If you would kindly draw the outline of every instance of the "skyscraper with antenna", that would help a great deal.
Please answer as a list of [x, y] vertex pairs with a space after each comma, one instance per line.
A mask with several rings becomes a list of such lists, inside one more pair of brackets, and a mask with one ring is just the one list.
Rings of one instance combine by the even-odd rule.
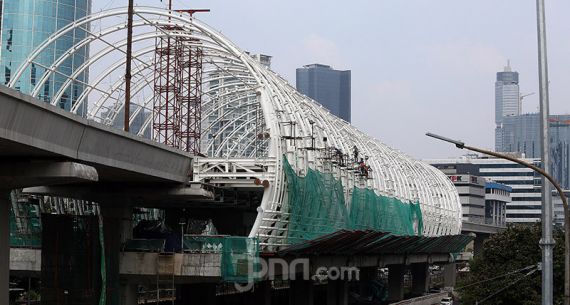
[[511, 69], [510, 61], [507, 61], [507, 66], [505, 66], [503, 72], [497, 72], [495, 86], [495, 121], [496, 125], [495, 134], [495, 148], [498, 152], [503, 150], [504, 133], [503, 126], [504, 118], [511, 116], [519, 116], [521, 112], [519, 82], [519, 74]]
[[520, 94], [519, 87], [519, 73], [511, 70], [510, 61], [508, 61], [503, 72], [497, 72], [497, 76], [495, 84], [495, 121], [498, 126], [502, 123], [504, 117], [509, 116], [516, 116], [521, 114], [519, 99]]

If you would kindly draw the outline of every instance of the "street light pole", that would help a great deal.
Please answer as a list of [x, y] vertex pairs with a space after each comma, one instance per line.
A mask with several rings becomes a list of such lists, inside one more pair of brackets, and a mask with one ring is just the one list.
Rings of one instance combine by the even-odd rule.
[[[539, 87], [541, 130], [540, 134], [541, 138], [542, 167], [546, 173], [549, 171], [550, 163], [549, 140], [549, 125], [548, 121], [549, 111], [548, 74], [546, 37], [545, 14], [545, 0], [537, 0], [537, 29], [538, 52]], [[542, 237], [540, 244], [543, 252], [542, 257], [542, 305], [553, 305], [553, 250], [555, 243], [552, 234], [552, 224], [553, 214], [551, 186], [549, 181], [543, 174], [542, 181]], [[565, 269], [565, 293], [564, 304], [568, 305], [568, 279], [569, 273]], [[565, 241], [566, 251], [568, 251], [568, 242]], [[564, 263], [568, 263], [566, 258]], [[569, 221], [565, 220], [565, 223]]]
[[134, 9], [134, 0], [129, 0], [128, 10], [127, 29], [127, 41], [126, 60], [125, 83], [125, 94], [124, 117], [124, 131], [129, 132], [130, 111], [131, 89], [131, 80], [132, 76], [131, 71], [132, 47], [132, 39], [133, 33], [132, 33]]
[[[569, 298], [570, 266], [570, 216], [567, 199], [562, 189], [555, 179], [545, 170], [523, 160], [504, 154], [469, 146], [462, 142], [431, 133], [426, 133], [426, 135], [434, 138], [454, 144], [458, 149], [465, 149], [500, 158], [505, 159], [524, 166], [533, 170], [541, 175], [543, 180], [543, 185], [545, 180], [555, 187], [563, 203], [564, 215], [564, 227], [565, 247], [564, 266], [565, 270], [564, 291], [564, 304], [568, 305]], [[544, 294], [553, 292], [552, 274], [553, 260], [552, 251], [550, 252], [549, 265], [545, 266], [544, 247], [544, 229], [543, 232], [543, 237], [539, 243], [543, 249], [543, 259], [542, 264], [543, 280], [542, 278], [543, 303], [550, 301], [551, 305], [553, 299], [552, 294], [546, 298]], [[544, 281], [544, 270], [546, 266], [550, 266], [550, 283]], [[551, 245], [550, 251], [554, 245], [554, 241], [552, 238], [552, 231], [550, 231]], [[550, 225], [550, 230], [552, 230], [552, 216], [548, 221]], [[543, 217], [543, 230], [545, 221]], [[549, 188], [550, 197], [552, 195]], [[548, 287], [543, 287], [546, 285], [551, 285]], [[543, 202], [543, 210], [545, 203]], [[550, 208], [552, 208], [550, 201]]]

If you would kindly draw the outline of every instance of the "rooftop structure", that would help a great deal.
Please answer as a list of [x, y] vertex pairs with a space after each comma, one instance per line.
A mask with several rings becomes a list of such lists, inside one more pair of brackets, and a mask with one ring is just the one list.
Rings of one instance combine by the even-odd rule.
[[296, 70], [296, 87], [298, 91], [316, 101], [328, 109], [333, 114], [349, 122], [351, 121], [351, 71], [347, 70], [343, 71], [334, 69], [327, 65], [319, 64], [310, 64]]
[[[323, 106], [298, 92], [283, 79], [262, 65], [217, 31], [185, 13], [140, 6], [136, 9], [137, 33], [133, 59], [137, 64], [132, 72], [131, 126], [137, 121], [138, 135], [142, 136], [153, 124], [152, 116], [146, 117], [144, 109], [152, 109], [157, 87], [150, 80], [155, 74], [154, 57], [157, 37], [182, 36], [200, 49], [202, 95], [198, 95], [201, 115], [200, 154], [190, 155], [193, 159], [192, 183], [204, 183], [228, 190], [228, 194], [241, 190], [248, 193], [251, 199], [244, 207], [253, 217], [244, 217], [242, 223], [229, 232], [259, 238], [261, 246], [269, 251], [343, 229], [372, 229], [407, 235], [437, 236], [458, 234], [461, 229], [461, 208], [457, 191], [446, 176], [432, 167], [393, 149], [357, 129], [328, 111]], [[109, 44], [93, 51], [89, 61], [82, 64], [78, 71], [84, 71], [95, 64], [101, 73], [95, 75], [71, 109], [76, 114], [88, 99], [95, 101], [87, 113], [87, 119], [113, 126], [124, 107], [124, 56], [117, 46], [124, 46], [124, 24], [101, 29], [97, 35], [86, 37], [82, 44], [107, 40]], [[122, 8], [92, 14], [57, 32], [53, 37], [63, 37], [77, 28], [93, 22], [113, 20], [128, 13]], [[49, 51], [57, 39], [53, 38], [42, 43], [27, 60], [25, 64], [16, 69], [8, 85], [15, 87], [36, 58]], [[34, 97], [39, 97], [46, 80], [57, 72], [53, 69], [44, 73], [31, 92]], [[70, 76], [54, 96], [59, 96], [77, 80]], [[54, 69], [77, 50], [72, 48], [55, 62]], [[370, 207], [392, 207], [371, 213]], [[157, 31], [157, 27], [174, 29], [170, 31]], [[141, 125], [137, 117], [142, 117], [144, 121]], [[160, 135], [152, 133], [154, 141]]]

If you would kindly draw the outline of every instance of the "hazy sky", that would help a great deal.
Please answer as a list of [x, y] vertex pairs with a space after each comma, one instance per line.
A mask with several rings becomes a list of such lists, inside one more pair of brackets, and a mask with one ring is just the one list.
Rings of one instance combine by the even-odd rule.
[[[495, 73], [503, 69], [509, 59], [514, 70], [520, 73], [521, 93], [537, 92], [523, 101], [523, 112], [535, 112], [538, 106], [538, 91], [535, 0], [377, 0], [371, 1], [292, 0], [282, 1], [260, 0], [220, 0], [184, 1], [178, 0], [173, 2], [175, 8], [210, 8], [211, 12], [196, 16], [219, 30], [243, 49], [273, 56], [272, 69], [295, 84], [295, 68], [312, 63], [330, 64], [334, 69], [352, 69], [352, 121], [354, 125], [391, 146], [419, 158], [440, 158], [460, 155], [464, 152], [424, 136], [426, 130], [461, 139], [473, 145], [489, 148], [494, 147], [494, 89]], [[551, 113], [570, 114], [570, 2], [562, 0], [547, 0], [547, 20]], [[94, 12], [106, 7], [126, 6], [127, 0], [94, 0]], [[165, 6], [160, 0], [135, 0], [138, 5]]]

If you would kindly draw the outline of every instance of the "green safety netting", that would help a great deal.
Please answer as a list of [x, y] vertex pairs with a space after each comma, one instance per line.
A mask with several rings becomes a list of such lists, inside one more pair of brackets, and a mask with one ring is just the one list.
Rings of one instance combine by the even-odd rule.
[[247, 283], [258, 280], [258, 272], [261, 267], [259, 253], [259, 243], [257, 238], [238, 237], [234, 236], [229, 236], [224, 239], [224, 245], [222, 257], [222, 277], [225, 281]]
[[197, 253], [221, 253], [221, 275], [224, 281], [244, 283], [252, 282], [258, 280], [257, 273], [260, 269], [259, 242], [257, 238], [253, 238], [234, 236], [219, 236], [197, 235], [184, 235], [184, 252]]
[[288, 237], [289, 243], [292, 244], [306, 240], [313, 239], [349, 226], [347, 209], [345, 204], [343, 188], [341, 182], [335, 179], [332, 174], [321, 173], [315, 170], [309, 169], [305, 177], [298, 176], [288, 162], [284, 157], [284, 170], [286, 175], [288, 187], [288, 198], [290, 218], [289, 220]]
[[422, 213], [421, 214], [420, 204], [405, 203], [395, 198], [377, 195], [370, 189], [353, 188], [349, 215], [352, 230], [372, 230], [388, 232], [397, 235], [421, 235], [423, 226]]
[[350, 206], [345, 201], [342, 183], [329, 173], [323, 173], [309, 169], [305, 177], [298, 176], [285, 157], [284, 159], [284, 170], [286, 175], [288, 190], [287, 210], [290, 214], [289, 220], [288, 243], [293, 244], [312, 239], [343, 229], [354, 230], [372, 230], [389, 232], [398, 235], [422, 235], [423, 223], [420, 204], [407, 203], [392, 197], [377, 195], [372, 189], [363, 189], [355, 187], [352, 191]]
[[20, 206], [19, 216], [17, 220], [13, 210], [11, 207], [9, 216], [10, 226], [10, 245], [13, 247], [24, 247], [37, 248], [41, 247], [41, 221], [37, 210], [37, 206], [25, 204]]

